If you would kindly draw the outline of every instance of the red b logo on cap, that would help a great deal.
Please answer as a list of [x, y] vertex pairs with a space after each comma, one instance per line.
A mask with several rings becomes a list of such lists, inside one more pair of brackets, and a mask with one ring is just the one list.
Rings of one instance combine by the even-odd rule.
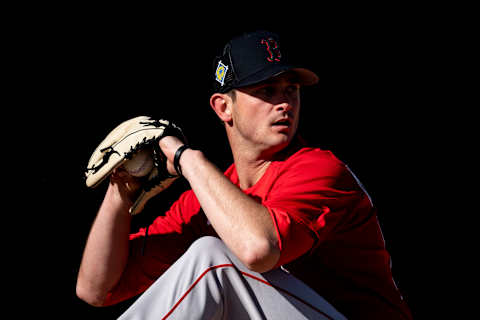
[[261, 40], [261, 44], [265, 44], [268, 55], [267, 60], [270, 62], [276, 61], [280, 61], [281, 57], [281, 54], [280, 49], [276, 41], [272, 38], [268, 38], [267, 40], [263, 39]]

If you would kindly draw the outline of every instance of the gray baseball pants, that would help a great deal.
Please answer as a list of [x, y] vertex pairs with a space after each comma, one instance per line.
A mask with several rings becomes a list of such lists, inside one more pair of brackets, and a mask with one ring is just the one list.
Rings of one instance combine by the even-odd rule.
[[262, 274], [251, 271], [245, 267], [225, 245], [220, 239], [212, 237], [203, 237], [192, 244], [183, 256], [178, 260], [147, 290], [132, 305], [119, 319], [123, 320], [184, 319], [192, 320], [197, 319], [273, 319], [277, 320], [286, 319], [290, 320], [303, 319], [346, 319], [329, 303], [302, 282], [282, 269], [277, 269]]

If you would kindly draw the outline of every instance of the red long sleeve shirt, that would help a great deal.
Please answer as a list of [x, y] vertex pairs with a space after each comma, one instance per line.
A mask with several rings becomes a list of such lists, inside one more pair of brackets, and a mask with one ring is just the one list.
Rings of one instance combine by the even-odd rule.
[[[351, 171], [330, 152], [315, 148], [302, 148], [285, 160], [272, 162], [257, 184], [243, 191], [258, 201], [269, 210], [277, 232], [281, 254], [277, 267], [282, 266], [311, 287], [332, 304], [349, 319], [411, 319], [411, 315], [393, 280], [390, 267], [390, 255], [386, 250], [375, 209], [368, 195]], [[207, 235], [217, 236], [215, 231], [208, 222], [193, 191], [184, 192], [164, 216], [159, 216], [149, 227], [149, 236], [145, 255], [141, 255], [139, 250], [145, 236], [145, 228], [131, 235], [131, 255], [122, 279], [108, 297], [108, 303], [112, 304], [143, 292], [198, 238]], [[225, 173], [232, 183], [240, 185], [234, 164]]]

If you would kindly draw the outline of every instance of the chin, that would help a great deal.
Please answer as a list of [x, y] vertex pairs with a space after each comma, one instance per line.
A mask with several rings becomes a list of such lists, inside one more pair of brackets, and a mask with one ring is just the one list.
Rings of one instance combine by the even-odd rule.
[[275, 143], [272, 143], [271, 145], [271, 149], [273, 153], [279, 152], [280, 151], [284, 149], [289, 145], [292, 140], [292, 137], [286, 135], [278, 139], [276, 139]]

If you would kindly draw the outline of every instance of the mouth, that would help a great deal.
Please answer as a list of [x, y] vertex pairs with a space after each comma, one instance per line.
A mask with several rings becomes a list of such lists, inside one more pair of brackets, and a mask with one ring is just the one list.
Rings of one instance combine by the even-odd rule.
[[276, 126], [285, 126], [289, 127], [293, 124], [292, 123], [291, 119], [287, 118], [283, 118], [285, 119], [281, 119], [276, 121], [271, 125]]

